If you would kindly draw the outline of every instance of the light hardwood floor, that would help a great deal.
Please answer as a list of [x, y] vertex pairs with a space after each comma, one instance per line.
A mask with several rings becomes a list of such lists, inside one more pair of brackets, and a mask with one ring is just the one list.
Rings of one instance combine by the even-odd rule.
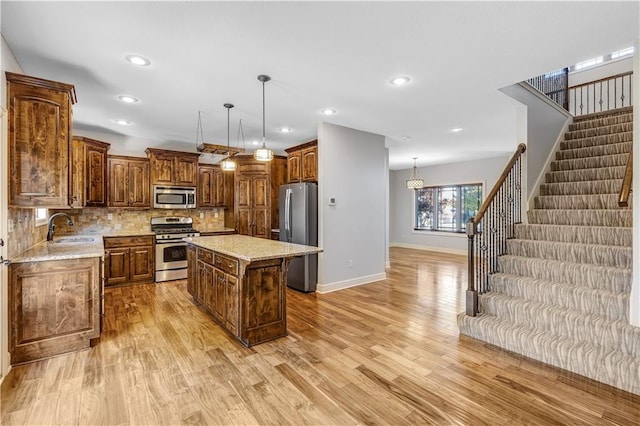
[[396, 248], [392, 248], [387, 280], [325, 295], [288, 291], [288, 337], [246, 349], [227, 335], [191, 302], [183, 281], [107, 289], [105, 330], [100, 344], [91, 349], [13, 368], [2, 384], [1, 424], [172, 424], [288, 424], [292, 425], [421, 424], [513, 425], [518, 424], [640, 424], [640, 397], [497, 349], [457, 334], [456, 315], [463, 310], [466, 269], [465, 257]]

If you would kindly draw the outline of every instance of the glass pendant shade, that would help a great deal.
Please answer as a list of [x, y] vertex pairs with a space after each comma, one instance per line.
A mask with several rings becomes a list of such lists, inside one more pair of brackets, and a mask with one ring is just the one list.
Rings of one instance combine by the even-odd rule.
[[265, 83], [271, 79], [268, 75], [260, 75], [256, 78], [262, 83], [263, 117], [263, 126], [262, 143], [262, 147], [258, 149], [254, 152], [254, 159], [258, 161], [272, 161], [274, 154], [272, 150], [266, 148], [265, 125]]
[[413, 171], [411, 177], [406, 182], [407, 188], [410, 189], [416, 189], [423, 188], [424, 186], [424, 180], [418, 176], [417, 165], [417, 157], [413, 157], [414, 161]]
[[220, 163], [222, 171], [235, 171], [236, 169], [236, 162], [231, 159], [231, 157], [227, 157]]

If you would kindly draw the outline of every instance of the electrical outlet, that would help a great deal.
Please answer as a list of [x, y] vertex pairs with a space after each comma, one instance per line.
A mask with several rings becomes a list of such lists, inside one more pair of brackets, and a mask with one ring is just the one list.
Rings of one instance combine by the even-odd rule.
[[204, 219], [204, 212], [200, 212], [199, 214], [199, 218], [202, 219]]
[[349, 267], [352, 268], [353, 268], [354, 264], [353, 260], [350, 259], [348, 263]]
[[219, 216], [219, 214], [217, 210], [214, 212], [214, 218], [218, 218]]
[[107, 218], [109, 221], [113, 220], [113, 215], [112, 213], [108, 213]]
[[8, 231], [9, 233], [14, 232], [14, 221], [13, 219], [9, 219], [8, 224]]

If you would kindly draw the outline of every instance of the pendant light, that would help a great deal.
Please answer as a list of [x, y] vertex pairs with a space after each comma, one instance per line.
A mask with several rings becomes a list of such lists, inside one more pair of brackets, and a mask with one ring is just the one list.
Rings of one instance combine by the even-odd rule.
[[258, 149], [254, 152], [254, 158], [259, 161], [271, 161], [274, 154], [272, 150], [266, 148], [265, 123], [265, 83], [271, 79], [268, 75], [260, 75], [256, 78], [262, 83], [263, 103], [263, 128], [262, 143], [262, 147]]
[[234, 105], [226, 102], [223, 106], [227, 109], [227, 157], [220, 163], [222, 171], [232, 171], [236, 170], [236, 162], [232, 160], [230, 153], [230, 144], [229, 140], [230, 126], [230, 109], [234, 107]]
[[424, 187], [424, 180], [418, 176], [417, 163], [417, 157], [413, 157], [414, 162], [413, 171], [410, 179], [407, 180], [406, 183], [408, 189], [416, 189]]

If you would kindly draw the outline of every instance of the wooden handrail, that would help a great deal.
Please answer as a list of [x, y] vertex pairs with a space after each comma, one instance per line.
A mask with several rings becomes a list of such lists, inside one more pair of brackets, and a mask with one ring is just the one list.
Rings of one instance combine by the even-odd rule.
[[628, 75], [632, 75], [634, 71], [630, 71], [628, 72], [622, 73], [610, 76], [596, 80], [568, 87], [570, 88], [568, 89], [573, 89], [585, 86], [597, 84], [597, 83], [615, 79], [620, 77], [624, 77]]
[[474, 226], [478, 224], [486, 212], [489, 206], [502, 186], [504, 182], [509, 174], [513, 166], [520, 157], [526, 150], [526, 146], [524, 143], [520, 143], [517, 148], [516, 152], [515, 152], [496, 183], [493, 187], [491, 191], [485, 199], [481, 207], [476, 215], [472, 219]]
[[618, 205], [621, 207], [628, 207], [628, 201], [631, 191], [633, 172], [632, 157], [633, 159], [632, 150], [629, 154], [629, 156], [621, 188], [619, 195]]

